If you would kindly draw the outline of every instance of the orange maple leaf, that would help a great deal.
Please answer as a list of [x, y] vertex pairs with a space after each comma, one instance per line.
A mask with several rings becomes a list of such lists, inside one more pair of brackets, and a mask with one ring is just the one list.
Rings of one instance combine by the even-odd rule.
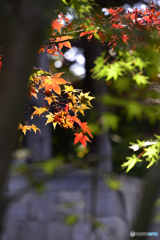
[[53, 101], [51, 97], [47, 97], [47, 96], [43, 99], [47, 101], [50, 106]]
[[44, 45], [42, 45], [39, 49], [38, 53], [45, 52], [45, 50], [46, 46]]
[[62, 21], [57, 19], [56, 20], [52, 20], [51, 25], [54, 31], [55, 27], [61, 34], [61, 27], [65, 27], [62, 23]]
[[[74, 37], [68, 36], [63, 36], [61, 37], [56, 37], [56, 42], [59, 42], [58, 45], [59, 45], [59, 49], [62, 49], [63, 46], [65, 46], [69, 48], [72, 48], [70, 42], [66, 40], [71, 39]], [[61, 42], [59, 41], [63, 41]]]
[[32, 86], [31, 85], [30, 90], [28, 96], [29, 100], [31, 97], [32, 96], [34, 96], [37, 100], [37, 94], [38, 90], [36, 89]]
[[82, 145], [86, 148], [86, 141], [87, 141], [91, 142], [87, 136], [83, 134], [83, 132], [79, 133], [75, 133], [74, 136], [75, 134], [74, 145], [80, 141]]
[[41, 78], [44, 80], [43, 83], [42, 83], [40, 88], [45, 88], [46, 92], [50, 92], [49, 91], [51, 92], [52, 90], [58, 94], [61, 95], [61, 89], [59, 85], [62, 84], [66, 84], [71, 82], [68, 82], [62, 78], [60, 78], [61, 74], [65, 73], [63, 72], [61, 73], [56, 73], [51, 76], [46, 76]]

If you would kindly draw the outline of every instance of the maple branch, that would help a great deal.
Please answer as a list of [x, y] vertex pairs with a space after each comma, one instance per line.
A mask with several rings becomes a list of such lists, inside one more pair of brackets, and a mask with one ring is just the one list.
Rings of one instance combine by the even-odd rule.
[[52, 35], [47, 38], [63, 37], [62, 36], [66, 35], [70, 34], [68, 35], [72, 34], [82, 32], [85, 30], [83, 29], [79, 29], [81, 30], [77, 30], [63, 33], [64, 34]]
[[142, 151], [137, 157], [138, 159], [143, 155], [145, 151]]
[[[93, 34], [94, 33], [90, 33], [82, 36], [75, 37], [73, 38], [60, 41], [48, 42], [46, 42], [42, 43], [42, 45], [55, 44], [61, 43], [73, 40], [78, 39], [80, 39], [86, 36], [87, 35], [88, 36]], [[52, 38], [53, 38], [53, 37], [52, 36]]]

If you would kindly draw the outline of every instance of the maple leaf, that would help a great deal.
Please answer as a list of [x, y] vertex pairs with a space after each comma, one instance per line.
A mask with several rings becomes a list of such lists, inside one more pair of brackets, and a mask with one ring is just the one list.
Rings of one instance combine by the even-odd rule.
[[84, 133], [87, 132], [93, 139], [92, 133], [91, 135], [91, 130], [93, 133], [93, 130], [87, 126], [87, 122], [83, 122], [82, 124], [81, 122], [81, 128], [83, 129]]
[[124, 42], [128, 44], [127, 39], [128, 41], [129, 37], [123, 33], [122, 34], [122, 38], [123, 42]]
[[64, 93], [73, 92], [74, 89], [73, 86], [66, 86], [65, 84], [65, 89], [62, 91], [66, 92]]
[[43, 99], [47, 101], [50, 106], [53, 101], [51, 97], [46, 97]]
[[46, 46], [44, 45], [42, 45], [39, 50], [38, 53], [45, 52], [45, 50]]
[[91, 109], [85, 105], [87, 104], [82, 104], [79, 106], [74, 107], [76, 108], [72, 107], [76, 110], [77, 113], [79, 111], [84, 117], [84, 110], [87, 109]]
[[29, 125], [23, 125], [20, 123], [19, 122], [18, 130], [21, 129], [24, 134], [25, 135], [26, 135], [26, 131], [28, 130], [31, 131], [31, 128], [35, 133], [36, 134], [37, 129], [41, 134], [41, 130], [34, 125], [35, 124]]
[[81, 126], [81, 122], [77, 117], [77, 115], [73, 115], [75, 116], [70, 116], [70, 120], [74, 121], [76, 123], [80, 126]]
[[79, 133], [75, 133], [74, 136], [75, 134], [74, 145], [80, 141], [82, 145], [86, 148], [86, 141], [87, 141], [91, 142], [87, 136], [83, 134], [83, 132]]
[[32, 113], [31, 118], [32, 120], [34, 115], [39, 115], [39, 116], [47, 111], [48, 111], [48, 106], [37, 108], [39, 107], [34, 106], [34, 107], [36, 110]]
[[114, 80], [117, 80], [118, 76], [122, 76], [123, 75], [122, 72], [124, 72], [123, 66], [122, 68], [116, 61], [114, 64], [109, 65], [109, 69], [106, 65], [106, 69], [107, 75], [106, 81], [111, 80], [109, 79], [114, 78]]
[[110, 14], [115, 14], [116, 12], [116, 10], [111, 8], [109, 9], [106, 8], [106, 9], [109, 13]]
[[33, 123], [31, 127], [30, 125], [30, 129], [32, 129], [35, 133], [36, 135], [36, 131], [38, 130], [40, 134], [41, 132], [42, 131], [38, 128], [37, 128]]
[[37, 94], [38, 90], [36, 89], [35, 88], [35, 87], [31, 86], [30, 89], [28, 96], [29, 100], [31, 97], [31, 96], [36, 97], [34, 98], [39, 99], [37, 98]]
[[121, 166], [123, 168], [127, 167], [126, 173], [127, 172], [128, 172], [134, 167], [137, 162], [141, 162], [142, 160], [137, 158], [137, 156], [136, 155], [132, 155], [132, 157], [129, 157], [125, 158], [129, 161], [123, 163]]
[[54, 114], [50, 113], [47, 115], [46, 114], [46, 118], [48, 118], [46, 124], [45, 125], [51, 122], [52, 122], [54, 129], [56, 128], [57, 122], [60, 126], [64, 121], [62, 111]]
[[52, 20], [51, 25], [54, 31], [55, 27], [61, 34], [61, 27], [65, 27], [62, 23], [62, 21], [57, 19], [56, 20]]
[[78, 97], [81, 102], [81, 103], [86, 104], [87, 104], [92, 107], [91, 103], [90, 102], [91, 100], [95, 98], [96, 97], [93, 97], [89, 96], [89, 94], [90, 92], [85, 93], [85, 94], [81, 92], [79, 96]]
[[92, 32], [93, 33], [98, 31], [97, 30], [96, 28], [95, 30], [84, 32], [81, 33], [80, 36], [81, 37], [85, 35], [89, 35], [87, 37], [88, 40], [89, 38], [89, 42], [93, 36]]
[[31, 131], [31, 126], [27, 125], [23, 125], [20, 123], [18, 127], [18, 131], [20, 128], [24, 134], [25, 136], [26, 134], [27, 129], [28, 130]]
[[143, 84], [145, 84], [150, 83], [146, 80], [150, 78], [147, 76], [140, 75], [139, 73], [138, 73], [134, 75], [133, 78], [137, 83], [138, 85]]
[[57, 44], [59, 45], [59, 49], [62, 49], [63, 46], [65, 46], [69, 48], [72, 48], [70, 42], [66, 40], [71, 39], [74, 37], [68, 36], [63, 36], [61, 37], [56, 37], [56, 42], [60, 42]]
[[56, 73], [51, 76], [42, 77], [43, 81], [43, 83], [42, 83], [40, 88], [45, 88], [46, 92], [50, 92], [49, 91], [51, 92], [52, 90], [58, 94], [61, 95], [61, 89], [59, 85], [62, 84], [66, 84], [71, 82], [68, 82], [62, 78], [60, 78], [61, 74], [65, 73], [63, 72], [61, 73]]
[[71, 115], [68, 115], [67, 118], [66, 117], [64, 124], [63, 122], [63, 126], [64, 128], [68, 128], [68, 127], [72, 129], [73, 129], [73, 121], [70, 121], [72, 120], [68, 117]]

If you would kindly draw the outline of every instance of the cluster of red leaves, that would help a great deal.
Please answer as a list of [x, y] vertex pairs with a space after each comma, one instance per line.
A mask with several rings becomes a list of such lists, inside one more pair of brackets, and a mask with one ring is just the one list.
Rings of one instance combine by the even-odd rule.
[[150, 35], [155, 30], [157, 30], [159, 35], [160, 31], [160, 20], [159, 15], [160, 17], [160, 12], [155, 11], [155, 6], [153, 2], [152, 3], [149, 8], [139, 10], [136, 8], [131, 12], [126, 12], [124, 8], [107, 9], [110, 15], [110, 25], [111, 23], [110, 29], [122, 29], [119, 36], [115, 35], [111, 35], [112, 41], [109, 43], [114, 45], [112, 46], [116, 46], [118, 39], [120, 43], [121, 39], [124, 43], [128, 44], [128, 40], [130, 40], [131, 46], [133, 48], [135, 48], [136, 44], [140, 41], [141, 42], [146, 42], [145, 35], [140, 34], [135, 36], [135, 30], [146, 30], [148, 31]]

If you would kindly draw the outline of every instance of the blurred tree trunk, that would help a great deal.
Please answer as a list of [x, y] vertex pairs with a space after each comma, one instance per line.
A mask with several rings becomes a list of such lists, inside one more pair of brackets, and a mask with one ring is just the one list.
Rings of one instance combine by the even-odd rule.
[[[100, 43], [94, 38], [92, 38], [90, 42], [87, 40], [84, 45], [84, 53], [86, 60], [86, 76], [84, 82], [85, 85], [84, 90], [87, 91], [91, 91], [91, 95], [96, 97], [96, 101], [92, 101], [93, 107], [93, 108], [90, 112], [90, 117], [89, 117], [92, 122], [100, 122], [100, 119], [101, 115], [107, 111], [107, 108], [99, 101], [98, 100], [103, 94], [107, 94], [107, 86], [105, 82], [106, 81], [97, 81], [96, 79], [92, 79], [90, 70], [94, 67], [94, 62], [97, 57], [100, 56], [101, 52], [105, 50], [104, 46]], [[110, 172], [112, 171], [111, 148], [111, 144], [108, 136], [106, 132], [103, 132], [99, 135], [94, 137], [90, 146], [91, 147], [91, 151], [100, 163], [100, 168], [104, 170], [105, 171]]]
[[38, 50], [42, 41], [47, 38], [48, 27], [54, 15], [54, 11], [57, 7], [58, 1], [52, 0], [21, 0], [17, 1], [5, 0], [0, 0], [0, 20], [1, 44], [3, 52], [3, 66], [2, 71], [0, 74], [0, 143], [0, 219], [2, 219], [3, 205], [3, 191], [5, 182], [9, 168], [11, 159], [11, 154], [15, 146], [18, 133], [17, 130], [19, 120], [23, 110], [26, 99], [27, 83], [32, 70], [32, 66], [36, 61]]
[[[52, 125], [50, 124], [45, 125], [47, 119], [42, 116], [37, 116], [32, 119], [31, 118], [31, 113], [27, 111], [25, 119], [31, 125], [33, 124], [38, 127], [41, 131], [41, 133], [37, 132], [36, 134], [32, 131], [27, 131], [27, 133], [24, 137], [24, 141], [25, 147], [27, 147], [30, 151], [31, 155], [27, 158], [27, 163], [31, 163], [35, 161], [43, 161], [52, 157]], [[47, 57], [47, 52], [42, 53], [42, 52], [38, 55], [38, 59], [35, 65], [36, 68], [41, 68], [45, 70], [45, 71], [49, 71], [49, 60]], [[41, 93], [37, 93], [38, 99], [32, 96], [29, 101], [29, 108], [31, 108], [34, 106], [39, 107], [43, 107], [44, 105], [48, 106], [48, 102], [43, 100], [44, 96], [45, 95]]]

